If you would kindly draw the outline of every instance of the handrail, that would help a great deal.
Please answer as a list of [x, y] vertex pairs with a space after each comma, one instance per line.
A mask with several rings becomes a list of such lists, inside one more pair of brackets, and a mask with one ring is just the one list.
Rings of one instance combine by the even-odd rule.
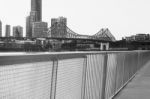
[[150, 51], [147, 50], [143, 51], [136, 50], [134, 51], [103, 51], [91, 52], [93, 51], [85, 52], [53, 52], [31, 53], [22, 53], [24, 52], [19, 53], [15, 52], [16, 53], [0, 53], [0, 99], [3, 99], [3, 97], [9, 97], [4, 99], [9, 99], [12, 97], [19, 97], [22, 99], [26, 99], [32, 96], [37, 99], [43, 98], [44, 99], [84, 99], [110, 99], [114, 97], [136, 74], [150, 59]]

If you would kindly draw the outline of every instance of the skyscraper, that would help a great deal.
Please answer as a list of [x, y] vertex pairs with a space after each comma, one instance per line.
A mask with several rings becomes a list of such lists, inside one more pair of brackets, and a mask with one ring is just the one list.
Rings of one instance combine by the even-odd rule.
[[31, 0], [31, 13], [30, 14], [35, 17], [36, 21], [42, 21], [42, 0]]
[[23, 37], [23, 27], [19, 26], [14, 26], [13, 29], [13, 37]]
[[35, 22], [41, 22], [42, 20], [42, 0], [31, 0], [31, 10], [30, 14], [26, 19], [26, 37], [32, 37], [33, 35], [32, 30], [32, 26], [34, 25], [31, 25]]
[[39, 37], [37, 38], [44, 37], [48, 37], [47, 31], [48, 29], [48, 24], [45, 22], [33, 22], [32, 27], [32, 37]]
[[63, 37], [67, 37], [67, 27], [66, 29], [67, 23], [67, 19], [63, 17], [58, 17], [60, 18], [52, 18], [51, 21], [51, 37], [61, 37], [59, 38]]
[[2, 22], [0, 20], [0, 37], [2, 37]]
[[5, 34], [6, 32], [5, 37], [10, 37], [10, 34], [11, 30], [10, 25], [6, 25], [5, 30]]
[[30, 19], [30, 16], [27, 16], [26, 19], [26, 37], [32, 37], [32, 31]]

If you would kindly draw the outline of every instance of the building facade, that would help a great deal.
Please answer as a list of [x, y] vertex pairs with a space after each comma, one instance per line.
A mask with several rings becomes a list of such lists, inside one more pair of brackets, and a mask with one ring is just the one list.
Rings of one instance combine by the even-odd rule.
[[66, 28], [67, 24], [67, 19], [63, 17], [58, 17], [60, 18], [52, 18], [51, 21], [51, 37], [56, 37], [61, 38], [62, 37], [66, 38], [67, 36], [67, 26]]
[[10, 25], [6, 25], [5, 28], [5, 35], [6, 37], [10, 37], [11, 30], [11, 26]]
[[150, 35], [148, 34], [140, 33], [142, 34], [131, 35], [133, 36], [125, 37], [126, 42], [127, 41], [143, 41], [150, 40]]
[[2, 22], [0, 20], [0, 37], [2, 37]]
[[30, 16], [27, 16], [26, 19], [26, 37], [32, 37], [32, 32], [30, 22]]
[[34, 16], [37, 22], [38, 21], [42, 21], [42, 0], [31, 0], [31, 15], [35, 15]]
[[48, 28], [48, 24], [45, 22], [33, 22], [32, 27], [32, 35], [33, 33], [32, 37], [37, 38], [44, 37], [48, 37], [48, 32], [47, 34]]
[[14, 26], [13, 29], [13, 37], [23, 37], [23, 27], [19, 26]]
[[42, 20], [42, 0], [31, 0], [31, 10], [30, 14], [26, 19], [26, 37], [30, 38], [33, 37], [32, 28], [34, 27], [32, 27], [34, 22], [41, 22]]

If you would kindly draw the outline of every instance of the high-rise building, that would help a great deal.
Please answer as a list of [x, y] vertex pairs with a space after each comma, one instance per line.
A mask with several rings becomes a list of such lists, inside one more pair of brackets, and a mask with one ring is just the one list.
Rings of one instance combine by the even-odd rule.
[[30, 14], [30, 20], [31, 24], [33, 22], [39, 22], [37, 12], [35, 11], [31, 11]]
[[48, 28], [48, 24], [45, 22], [33, 22], [32, 27], [32, 34], [33, 32], [32, 37], [37, 37], [35, 38], [39, 37], [37, 38], [44, 37], [48, 37], [48, 32], [47, 34]]
[[10, 25], [6, 25], [5, 30], [5, 37], [10, 37], [11, 30], [11, 26]]
[[2, 37], [2, 22], [0, 20], [0, 37]]
[[27, 16], [26, 19], [26, 37], [32, 37], [32, 31], [30, 19], [30, 16]]
[[14, 26], [13, 29], [13, 37], [23, 37], [23, 27], [19, 26]]
[[63, 17], [58, 17], [60, 18], [52, 18], [51, 21], [51, 37], [66, 37], [67, 35], [67, 26], [66, 28], [67, 24], [67, 19]]
[[42, 20], [42, 0], [31, 0], [31, 8], [30, 17], [29, 15], [26, 19], [26, 37], [32, 37], [33, 35], [32, 30], [33, 26], [32, 28], [33, 25], [31, 25], [35, 22], [41, 22]]
[[42, 0], [31, 0], [31, 15], [33, 15], [35, 17], [36, 21], [42, 21]]

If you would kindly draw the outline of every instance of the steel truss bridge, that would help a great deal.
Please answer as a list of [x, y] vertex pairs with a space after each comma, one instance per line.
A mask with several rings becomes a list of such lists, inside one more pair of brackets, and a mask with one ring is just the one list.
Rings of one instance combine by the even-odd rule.
[[[68, 27], [66, 25], [66, 32], [68, 33], [64, 33], [67, 35], [63, 36], [58, 35], [52, 36], [52, 33], [50, 32], [53, 32], [55, 28], [51, 28], [51, 26], [48, 30], [48, 37], [44, 37], [44, 38], [49, 39], [66, 40], [83, 40], [92, 41], [107, 42], [111, 42], [116, 41], [115, 37], [113, 36], [108, 28], [103, 28], [95, 34], [93, 35], [82, 35], [78, 33], [75, 32]], [[30, 37], [32, 38], [22, 37], [0, 37], [1, 40], [9, 40], [13, 39], [22, 40], [32, 39], [33, 40], [37, 38]]]
[[116, 41], [115, 37], [112, 35], [108, 28], [103, 28], [95, 34], [93, 35], [82, 35], [78, 33], [75, 32], [68, 27], [66, 25], [66, 32], [67, 32], [65, 37], [63, 36], [61, 37], [60, 35], [58, 36], [53, 37], [52, 35], [52, 31], [55, 29], [50, 27], [48, 30], [48, 32], [49, 38], [53, 38], [68, 39], [84, 39], [91, 40], [106, 41]]

